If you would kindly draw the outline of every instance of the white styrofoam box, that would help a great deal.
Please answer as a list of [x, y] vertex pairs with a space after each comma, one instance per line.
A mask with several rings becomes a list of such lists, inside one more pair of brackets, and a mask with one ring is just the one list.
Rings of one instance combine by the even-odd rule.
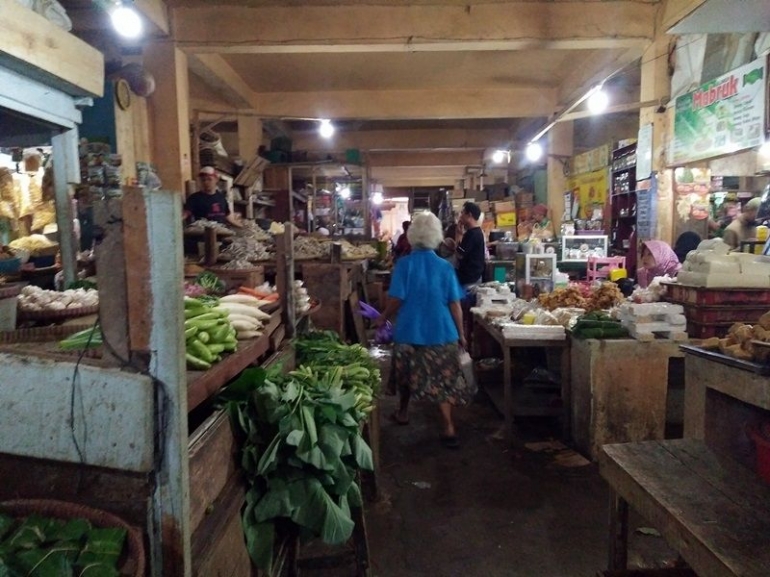
[[562, 340], [566, 338], [566, 333], [563, 326], [535, 325], [511, 324], [506, 324], [503, 328], [503, 336], [507, 339], [540, 340]]
[[0, 299], [0, 331], [12, 331], [16, 328], [18, 300], [17, 297], [9, 297], [11, 298]]

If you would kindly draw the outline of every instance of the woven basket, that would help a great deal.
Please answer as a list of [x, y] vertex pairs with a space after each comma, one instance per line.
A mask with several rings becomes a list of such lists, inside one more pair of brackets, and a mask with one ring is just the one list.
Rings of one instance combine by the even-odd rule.
[[88, 520], [95, 526], [102, 528], [121, 528], [127, 531], [126, 543], [119, 567], [122, 576], [145, 577], [145, 553], [142, 533], [139, 529], [130, 525], [118, 517], [108, 512], [73, 503], [55, 500], [39, 499], [25, 499], [0, 502], [0, 511], [13, 517], [19, 518], [28, 516], [33, 514], [65, 520], [69, 520], [79, 518]]
[[48, 321], [52, 322], [94, 314], [98, 313], [99, 309], [98, 305], [95, 306], [66, 309], [42, 311], [26, 311], [19, 308], [18, 315], [18, 321]]

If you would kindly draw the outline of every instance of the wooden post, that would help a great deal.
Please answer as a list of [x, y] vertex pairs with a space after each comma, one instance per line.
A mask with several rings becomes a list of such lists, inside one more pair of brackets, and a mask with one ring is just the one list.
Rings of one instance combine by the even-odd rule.
[[217, 262], [219, 254], [219, 245], [216, 228], [205, 228], [204, 233], [205, 259], [206, 266], [214, 266]]
[[627, 566], [628, 511], [628, 503], [613, 490], [610, 490], [609, 527], [609, 554], [608, 569], [613, 570], [625, 570]]
[[331, 264], [341, 264], [342, 260], [342, 244], [338, 242], [331, 243], [330, 260]]
[[276, 286], [283, 303], [283, 318], [286, 329], [286, 337], [291, 338], [295, 335], [296, 327], [296, 315], [294, 293], [294, 276], [293, 237], [291, 225], [288, 221], [285, 225], [285, 233], [276, 237], [277, 258], [276, 267], [277, 271], [276, 278]]
[[54, 181], [56, 214], [59, 241], [65, 286], [76, 280], [77, 266], [76, 260], [77, 250], [74, 232], [73, 216], [71, 198], [69, 192], [69, 183], [80, 183], [78, 151], [78, 133], [77, 128], [72, 128], [52, 136]]

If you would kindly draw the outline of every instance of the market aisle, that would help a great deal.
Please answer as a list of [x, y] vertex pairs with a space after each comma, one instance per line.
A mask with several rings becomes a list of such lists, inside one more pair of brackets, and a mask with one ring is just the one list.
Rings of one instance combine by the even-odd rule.
[[[460, 416], [461, 450], [454, 451], [441, 447], [437, 440], [433, 406], [413, 406], [410, 426], [399, 426], [384, 417], [382, 428], [382, 472], [380, 478], [383, 500], [369, 509], [367, 516], [374, 577], [595, 577], [597, 570], [606, 567], [607, 490], [595, 466], [567, 468], [553, 466], [553, 457], [542, 453], [504, 451], [503, 442], [487, 439], [500, 427], [501, 419], [482, 399]], [[547, 432], [535, 431], [531, 427], [522, 433], [534, 440], [547, 440]], [[391, 413], [396, 402], [390, 397], [382, 403], [383, 417]], [[652, 544], [659, 550], [662, 540]]]

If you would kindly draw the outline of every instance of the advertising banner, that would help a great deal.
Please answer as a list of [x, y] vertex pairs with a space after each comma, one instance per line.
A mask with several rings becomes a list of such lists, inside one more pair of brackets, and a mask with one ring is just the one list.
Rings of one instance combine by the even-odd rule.
[[761, 145], [764, 141], [765, 107], [767, 80], [766, 59], [763, 57], [702, 85], [696, 91], [677, 97], [675, 106], [674, 139], [671, 149], [670, 164], [679, 165], [724, 155]]
[[592, 219], [593, 211], [597, 206], [602, 206], [606, 203], [608, 191], [608, 169], [603, 169], [570, 178], [568, 182], [573, 194], [573, 218], [584, 219]]

